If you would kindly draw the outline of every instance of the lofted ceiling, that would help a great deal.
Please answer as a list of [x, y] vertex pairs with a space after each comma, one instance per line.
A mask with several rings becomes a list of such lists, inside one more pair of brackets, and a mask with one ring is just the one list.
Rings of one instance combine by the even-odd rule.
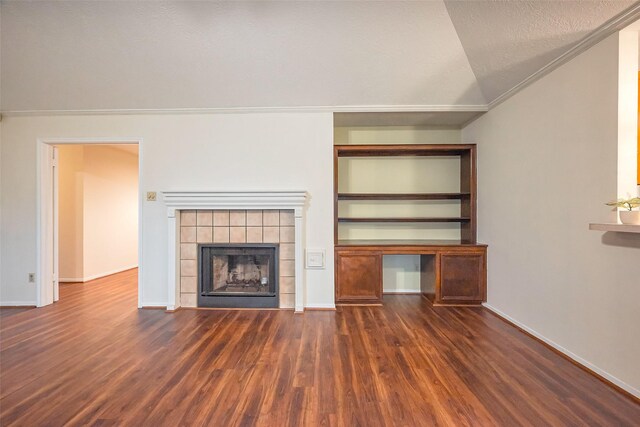
[[359, 107], [415, 111], [437, 105], [437, 110], [478, 111], [564, 52], [608, 20], [635, 3], [631, 1], [446, 1], [327, 2], [323, 1], [288, 2], [100, 1], [2, 1], [0, 19], [0, 108], [5, 112], [25, 111], [231, 108], [324, 107], [351, 112]]
[[534, 73], [567, 51], [578, 42], [611, 18], [633, 5], [636, 1], [616, 0], [612, 1], [570, 0], [542, 1], [481, 1], [445, 0], [447, 9], [485, 99], [490, 103]]

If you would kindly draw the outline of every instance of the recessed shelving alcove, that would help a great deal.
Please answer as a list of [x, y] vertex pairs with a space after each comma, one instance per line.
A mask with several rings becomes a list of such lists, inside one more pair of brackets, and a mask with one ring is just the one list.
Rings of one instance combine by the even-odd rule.
[[[476, 206], [475, 183], [475, 144], [413, 144], [409, 145], [338, 145], [334, 147], [335, 187], [335, 240], [363, 239], [377, 234], [354, 230], [342, 225], [357, 223], [374, 224], [373, 231], [376, 224], [433, 224], [437, 226], [421, 230], [416, 226], [409, 232], [413, 238], [458, 240], [468, 243], [474, 243], [476, 234], [475, 215]], [[442, 224], [456, 224], [453, 227]]]
[[336, 303], [351, 304], [378, 304], [382, 302], [382, 260], [384, 255], [411, 255], [420, 257], [420, 291], [437, 305], [479, 304], [486, 299], [486, 246], [476, 242], [476, 144], [395, 144], [351, 145], [334, 145], [334, 229], [336, 245]]

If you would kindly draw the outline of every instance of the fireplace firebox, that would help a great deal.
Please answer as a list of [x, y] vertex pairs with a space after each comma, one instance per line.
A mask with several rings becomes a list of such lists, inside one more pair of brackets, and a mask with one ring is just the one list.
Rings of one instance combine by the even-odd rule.
[[234, 308], [279, 308], [278, 285], [278, 257], [279, 244], [199, 244], [198, 249], [198, 307]]

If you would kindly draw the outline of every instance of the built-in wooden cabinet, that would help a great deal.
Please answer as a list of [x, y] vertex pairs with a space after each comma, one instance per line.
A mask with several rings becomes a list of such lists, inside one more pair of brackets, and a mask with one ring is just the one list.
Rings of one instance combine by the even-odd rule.
[[[421, 292], [436, 305], [481, 304], [486, 298], [486, 246], [476, 242], [476, 144], [423, 144], [418, 145], [337, 145], [334, 149], [334, 186], [336, 303], [340, 304], [367, 303], [382, 303], [382, 256], [387, 255], [421, 255]], [[455, 183], [444, 183], [445, 191], [407, 191], [403, 188], [395, 188], [391, 191], [372, 192], [353, 191], [341, 184], [339, 163], [341, 158], [368, 158], [382, 159], [426, 157], [444, 159], [445, 164], [455, 164]], [[443, 240], [425, 238], [415, 239], [377, 239], [357, 240], [341, 236], [340, 230], [341, 224], [430, 224], [434, 231], [439, 227], [451, 229], [450, 224], [458, 224], [456, 238]], [[450, 204], [452, 200], [458, 203], [458, 209], [452, 215], [417, 215], [409, 216], [389, 210], [389, 204], [403, 201]], [[343, 212], [341, 202], [365, 201], [375, 207], [377, 202], [386, 215], [380, 215], [375, 208], [371, 214], [353, 216]], [[381, 173], [402, 173], [382, 166]], [[418, 170], [415, 179], [420, 180], [422, 175]], [[396, 168], [400, 163], [394, 162]]]
[[354, 251], [344, 250], [336, 253], [336, 276], [340, 278], [336, 283], [336, 292], [340, 297], [340, 302], [347, 303], [359, 303], [363, 304], [380, 303], [382, 296], [382, 258], [380, 253], [375, 251]]
[[419, 255], [421, 268], [420, 275], [420, 283], [421, 293], [436, 305], [478, 305], [486, 300], [486, 245], [478, 244], [463, 244], [455, 242], [434, 241], [339, 241], [335, 248], [336, 270], [336, 302], [340, 304], [382, 304], [382, 256], [387, 255]]
[[471, 252], [467, 251], [458, 253], [443, 251], [439, 254], [440, 260], [440, 271], [439, 290], [437, 286], [434, 296], [427, 295], [434, 302], [440, 304], [479, 304], [486, 300], [486, 248], [478, 247]]

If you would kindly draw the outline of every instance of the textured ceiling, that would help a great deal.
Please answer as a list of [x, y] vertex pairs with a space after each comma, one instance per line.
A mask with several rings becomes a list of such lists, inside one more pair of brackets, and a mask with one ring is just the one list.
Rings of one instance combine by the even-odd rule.
[[105, 1], [2, 1], [0, 20], [0, 75], [2, 111], [47, 110], [152, 109], [325, 106], [484, 106], [554, 59], [613, 16], [632, 5], [633, 1], [451, 1], [324, 2], [320, 1], [283, 2]]
[[421, 105], [484, 104], [484, 100], [443, 2], [252, 2], [132, 1], [35, 2], [21, 1], [2, 3], [1, 46], [2, 110], [21, 110], [201, 108], [362, 105]]
[[611, 18], [634, 4], [636, 2], [619, 0], [611, 1], [479, 1], [445, 0], [446, 6], [482, 91], [487, 101], [492, 101], [564, 53], [581, 39]]

